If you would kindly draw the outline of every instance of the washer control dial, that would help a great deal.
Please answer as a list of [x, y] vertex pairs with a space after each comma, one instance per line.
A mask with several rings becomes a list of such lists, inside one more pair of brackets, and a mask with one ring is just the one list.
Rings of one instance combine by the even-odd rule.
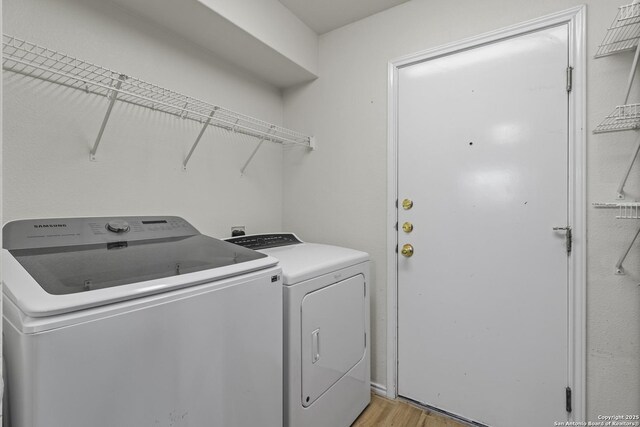
[[122, 220], [112, 220], [107, 223], [106, 228], [110, 231], [116, 233], [125, 233], [129, 231], [130, 230], [130, 226], [129, 225], [126, 221]]

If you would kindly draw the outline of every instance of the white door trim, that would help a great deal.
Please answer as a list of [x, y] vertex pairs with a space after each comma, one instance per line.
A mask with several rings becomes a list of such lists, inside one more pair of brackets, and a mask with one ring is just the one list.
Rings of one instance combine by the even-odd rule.
[[397, 300], [398, 290], [397, 273], [397, 203], [398, 193], [397, 182], [398, 170], [397, 163], [398, 143], [397, 139], [398, 89], [398, 70], [409, 65], [504, 39], [558, 25], [567, 24], [569, 29], [569, 63], [573, 70], [573, 87], [569, 101], [569, 218], [574, 232], [573, 248], [569, 263], [569, 350], [569, 373], [568, 384], [572, 388], [573, 404], [573, 420], [580, 421], [586, 420], [586, 362], [586, 161], [586, 47], [585, 38], [586, 6], [579, 6], [567, 10], [460, 41], [398, 58], [388, 63], [388, 139], [387, 280], [387, 397], [394, 399], [397, 395], [397, 329], [398, 309]]

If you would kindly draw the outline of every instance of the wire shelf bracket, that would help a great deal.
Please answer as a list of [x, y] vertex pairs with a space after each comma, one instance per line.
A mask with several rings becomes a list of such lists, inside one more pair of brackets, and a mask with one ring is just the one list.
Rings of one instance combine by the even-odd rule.
[[629, 175], [637, 158], [640, 153], [640, 140], [639, 138], [637, 147], [634, 154], [631, 159], [624, 175], [617, 189], [617, 199], [625, 199], [625, 195], [624, 188], [628, 180]]
[[[103, 96], [109, 98], [109, 105], [98, 135], [90, 152], [90, 159], [95, 160], [96, 153], [116, 100], [204, 124], [216, 127], [238, 134], [269, 142], [306, 147], [313, 150], [315, 142], [311, 136], [257, 119], [180, 93], [144, 81], [70, 56], [3, 33], [3, 69], [12, 72], [82, 91], [86, 93]], [[184, 168], [187, 164], [204, 132], [202, 131], [183, 163]]]
[[625, 251], [618, 261], [615, 266], [615, 274], [620, 275], [625, 275], [626, 273], [623, 264], [632, 248], [635, 242], [640, 234], [640, 228], [639, 228]]
[[186, 170], [187, 165], [192, 155], [210, 123], [214, 116], [216, 111], [215, 107], [205, 122], [200, 132], [190, 150], [183, 162], [183, 170]]
[[265, 138], [264, 138], [259, 141], [259, 142], [245, 163], [241, 169], [240, 173], [243, 175], [247, 167], [254, 157], [262, 145], [265, 140]]
[[[640, 202], [633, 202], [631, 203], [595, 203], [592, 205], [596, 208], [618, 208], [618, 213], [615, 219], [640, 219]], [[640, 234], [640, 228], [639, 228], [630, 243], [617, 262], [615, 266], [615, 275], [626, 275], [623, 264], [637, 239]]]
[[121, 74], [118, 79], [114, 86], [113, 90], [107, 95], [107, 98], [110, 99], [106, 113], [96, 139], [94, 143], [93, 147], [90, 152], [90, 160], [95, 162], [97, 150], [103, 135], [107, 123], [109, 119], [119, 91], [123, 83], [126, 79], [126, 75]]
[[[247, 167], [250, 163], [265, 140], [264, 138], [260, 140], [258, 144], [245, 163], [241, 169], [241, 175], [244, 175], [244, 173]], [[309, 148], [312, 150], [316, 149], [315, 141], [315, 137], [310, 137], [310, 144]]]

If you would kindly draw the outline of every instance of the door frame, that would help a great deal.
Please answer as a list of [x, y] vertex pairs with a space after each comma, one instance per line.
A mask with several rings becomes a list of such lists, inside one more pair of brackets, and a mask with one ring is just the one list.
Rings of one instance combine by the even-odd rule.
[[388, 115], [387, 238], [387, 377], [386, 397], [394, 399], [398, 396], [397, 378], [398, 366], [398, 269], [397, 256], [398, 234], [397, 227], [398, 173], [398, 85], [399, 69], [417, 63], [554, 26], [567, 24], [569, 31], [569, 66], [573, 68], [572, 90], [569, 95], [568, 129], [569, 163], [568, 211], [570, 224], [573, 230], [573, 249], [569, 259], [568, 286], [568, 384], [572, 389], [573, 410], [570, 418], [580, 421], [586, 419], [586, 204], [586, 44], [585, 39], [586, 5], [577, 7], [445, 45], [397, 58], [388, 63]]

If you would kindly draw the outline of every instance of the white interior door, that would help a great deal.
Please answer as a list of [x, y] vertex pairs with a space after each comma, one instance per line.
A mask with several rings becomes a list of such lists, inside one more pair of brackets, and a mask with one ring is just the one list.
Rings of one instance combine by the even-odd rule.
[[[568, 99], [566, 75], [568, 64], [568, 25], [561, 25], [400, 68], [398, 83], [398, 243], [398, 389], [399, 395], [493, 427], [536, 427], [553, 425], [553, 421], [566, 420], [565, 391], [568, 380], [568, 258], [564, 231], [553, 231], [553, 227], [568, 226]], [[400, 254], [405, 243], [413, 246], [414, 254], [410, 258]], [[413, 208], [403, 209], [402, 200], [413, 200]], [[404, 222], [413, 224], [413, 232], [403, 231]]]

